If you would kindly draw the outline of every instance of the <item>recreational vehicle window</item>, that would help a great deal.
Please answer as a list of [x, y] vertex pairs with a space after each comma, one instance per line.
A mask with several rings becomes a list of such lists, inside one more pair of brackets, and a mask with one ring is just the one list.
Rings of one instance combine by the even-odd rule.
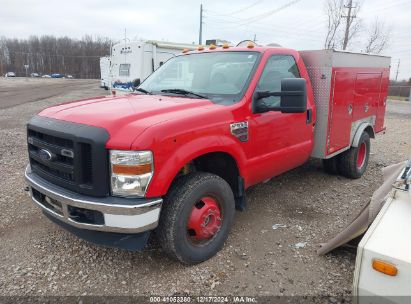
[[130, 64], [120, 64], [119, 69], [119, 76], [123, 76], [128, 77], [130, 74]]

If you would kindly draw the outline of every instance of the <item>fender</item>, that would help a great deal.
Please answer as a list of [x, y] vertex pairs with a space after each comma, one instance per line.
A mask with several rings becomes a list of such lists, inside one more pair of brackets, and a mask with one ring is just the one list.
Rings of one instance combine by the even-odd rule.
[[358, 147], [359, 142], [362, 134], [367, 128], [370, 128], [370, 130], [369, 134], [371, 138], [375, 138], [375, 132], [372, 124], [368, 122], [363, 122], [365, 123], [360, 124], [352, 140], [351, 146], [354, 147]]
[[[170, 186], [175, 177], [186, 164], [199, 157], [205, 154], [216, 152], [221, 152], [229, 154], [236, 162], [240, 176], [245, 177], [246, 156], [240, 144], [236, 139], [225, 136], [213, 136], [204, 137], [198, 138], [186, 143], [179, 147], [171, 154], [164, 158], [165, 162], [159, 161], [161, 163], [157, 164], [155, 159], [155, 172], [153, 178], [150, 183], [146, 197], [156, 197], [163, 196], [167, 193]], [[156, 155], [155, 150], [153, 155]]]

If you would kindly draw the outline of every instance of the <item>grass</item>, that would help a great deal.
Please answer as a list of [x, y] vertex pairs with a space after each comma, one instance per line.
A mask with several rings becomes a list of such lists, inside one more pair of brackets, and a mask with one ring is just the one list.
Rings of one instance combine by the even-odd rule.
[[408, 101], [408, 98], [407, 97], [397, 96], [388, 96], [387, 99], [393, 100]]

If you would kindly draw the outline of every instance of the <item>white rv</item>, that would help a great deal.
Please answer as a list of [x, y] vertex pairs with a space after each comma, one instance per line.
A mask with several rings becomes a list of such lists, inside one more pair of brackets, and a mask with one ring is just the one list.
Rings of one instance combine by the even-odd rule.
[[108, 90], [110, 85], [110, 69], [111, 61], [110, 57], [106, 56], [100, 58], [100, 66], [101, 80], [100, 87], [105, 89]]
[[112, 49], [110, 81], [111, 88], [115, 90], [122, 90], [127, 91], [132, 90], [133, 85], [137, 80], [137, 83], [141, 82], [151, 74], [156, 69], [169, 59], [177, 54], [179, 54], [185, 49], [194, 50], [197, 46], [193, 44], [187, 44], [159, 41], [152, 41], [122, 42], [113, 46]]

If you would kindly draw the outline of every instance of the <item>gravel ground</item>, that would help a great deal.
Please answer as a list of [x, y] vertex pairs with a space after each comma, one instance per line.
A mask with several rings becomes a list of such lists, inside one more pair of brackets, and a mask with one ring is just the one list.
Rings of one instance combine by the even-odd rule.
[[[0, 168], [1, 172], [0, 217], [0, 295], [176, 295], [249, 295], [253, 296], [276, 295], [317, 295], [350, 296], [355, 258], [355, 248], [342, 248], [326, 256], [316, 256], [316, 250], [319, 243], [326, 241], [346, 225], [361, 210], [382, 180], [380, 169], [384, 166], [404, 160], [411, 155], [411, 103], [401, 102], [389, 102], [386, 120], [387, 133], [372, 141], [372, 152], [369, 167], [362, 179], [354, 180], [324, 174], [319, 160], [311, 160], [303, 166], [252, 188], [247, 191], [248, 212], [237, 212], [234, 227], [224, 248], [217, 256], [199, 265], [190, 267], [183, 266], [167, 258], [154, 240], [144, 252], [135, 253], [96, 246], [79, 239], [50, 222], [30, 200], [24, 190], [25, 186], [23, 174], [27, 161], [25, 137], [25, 124], [30, 117], [45, 107], [70, 100], [105, 94], [98, 86], [98, 81], [92, 81], [82, 85], [62, 87], [61, 92], [51, 98], [33, 93], [31, 99], [22, 104], [16, 100], [14, 106], [7, 100], [7, 108], [0, 109]], [[0, 79], [0, 108], [5, 101], [3, 92], [14, 86], [6, 79]], [[50, 88], [48, 82], [37, 81], [36, 87]], [[271, 228], [275, 224], [286, 225], [277, 229]], [[307, 244], [301, 248], [295, 248], [298, 243]]]

